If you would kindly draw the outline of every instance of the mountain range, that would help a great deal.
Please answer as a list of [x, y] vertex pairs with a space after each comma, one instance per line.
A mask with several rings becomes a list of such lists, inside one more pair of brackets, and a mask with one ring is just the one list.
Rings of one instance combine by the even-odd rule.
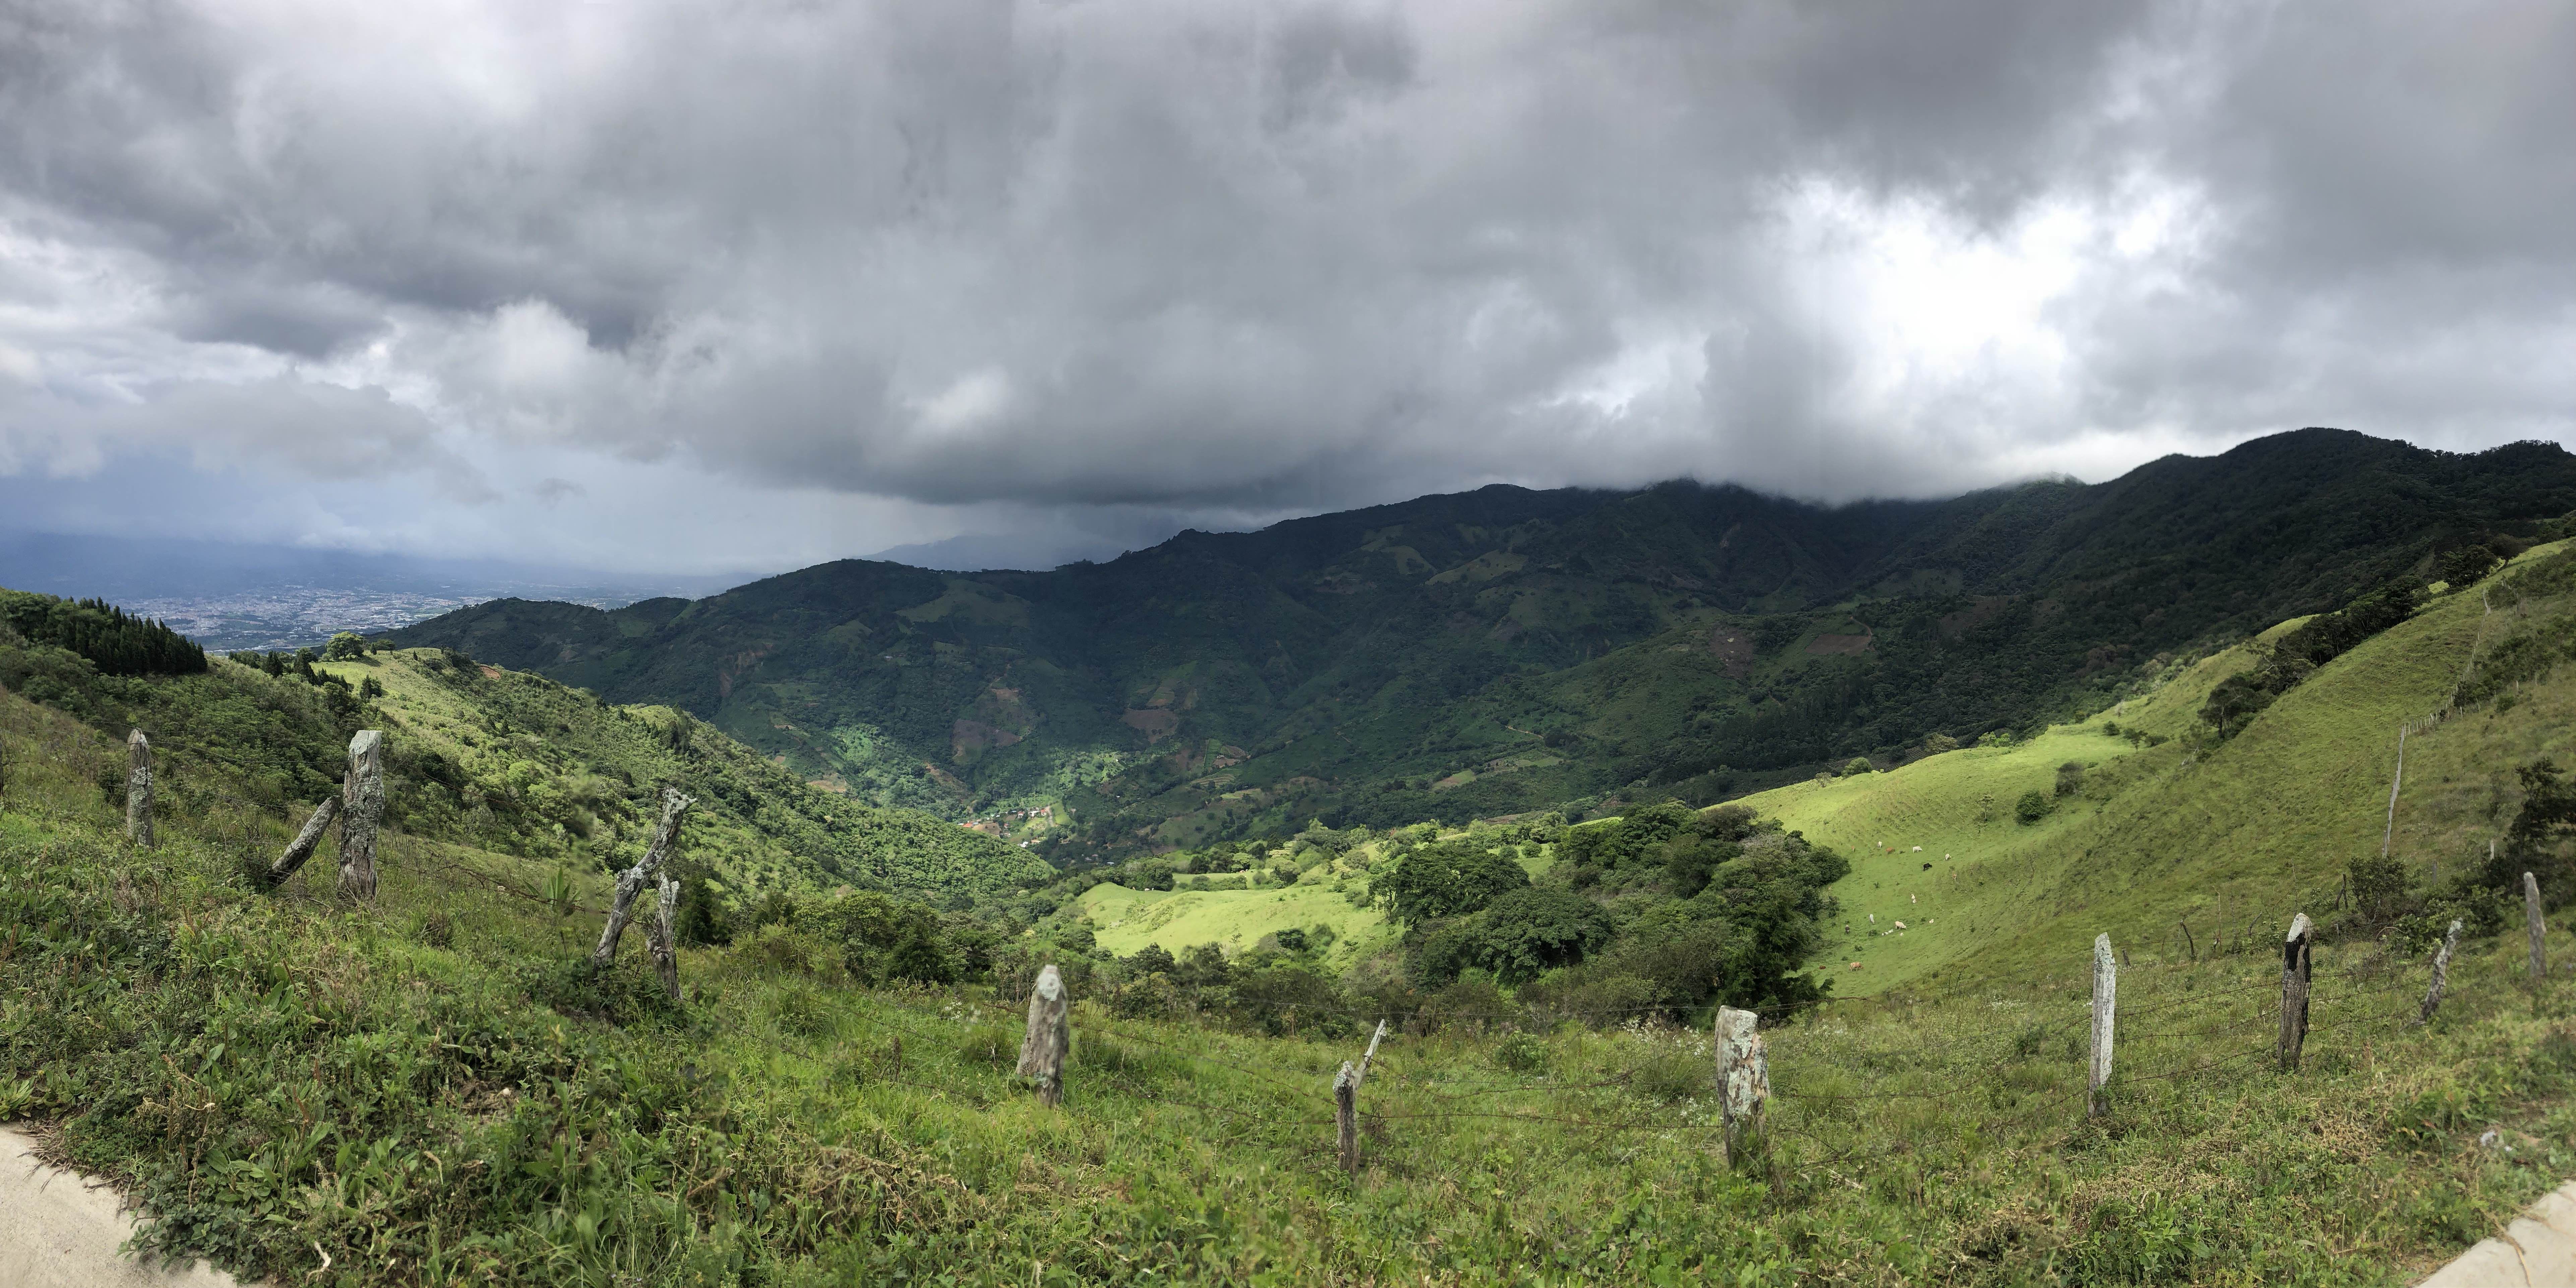
[[1731, 486], [1676, 482], [1628, 491], [1492, 487], [1228, 533], [1184, 532], [1148, 550], [1044, 572], [951, 573], [865, 559], [826, 563], [698, 599], [656, 598], [613, 610], [517, 599], [491, 601], [391, 633], [404, 646], [440, 646], [628, 701], [679, 706], [832, 790], [961, 818], [1052, 804], [1064, 813], [1044, 844], [1058, 862], [1328, 825], [1497, 816], [1547, 807], [1598, 811], [1657, 796], [1703, 803], [1867, 758], [1900, 761], [1938, 736], [1966, 740], [2095, 708], [2195, 655], [2290, 616], [2329, 609], [2452, 548], [2556, 536], [2576, 502], [2576, 456], [2542, 442], [2456, 455], [2333, 429], [2307, 429], [2255, 440], [2214, 458], [2166, 457], [2103, 484], [2045, 480], [1943, 500], [1820, 506]]

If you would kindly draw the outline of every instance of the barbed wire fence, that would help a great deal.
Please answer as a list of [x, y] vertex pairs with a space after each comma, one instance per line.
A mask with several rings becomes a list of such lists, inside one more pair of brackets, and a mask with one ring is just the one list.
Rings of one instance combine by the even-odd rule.
[[[1988, 1002], [2014, 1015], [1997, 1024], [1920, 1029], [1902, 1022], [1910, 1013], [1975, 1004], [1875, 998], [1774, 1007], [1764, 1017], [1772, 1075], [1764, 1090], [1768, 1137], [1783, 1144], [1772, 1165], [1858, 1184], [1841, 1173], [1882, 1159], [1922, 1154], [1936, 1147], [1877, 1120], [1896, 1109], [2011, 1147], [2050, 1147], [2088, 1129], [2083, 1039], [2093, 1020], [2090, 1003], [2041, 988], [2031, 998]], [[1658, 1058], [1711, 1059], [1710, 1038], [1696, 1029], [1651, 1022], [1663, 1007], [1611, 1008], [1620, 1024], [1599, 1039], [1628, 1042], [1628, 1067], [1586, 1070], [1586, 1076], [1516, 1075], [1460, 1065], [1453, 1043], [1414, 1059], [1403, 1036], [1379, 1054], [1361, 1117], [1381, 1164], [1431, 1174], [1454, 1168], [1458, 1130], [1539, 1128], [1598, 1148], [1641, 1135], [1693, 1143], [1717, 1155], [1725, 1123], [1710, 1110], [1715, 1088], [1678, 1096]], [[1333, 1167], [1332, 1047], [1310, 1040], [1295, 1060], [1254, 1038], [1204, 1031], [1182, 1040], [1110, 1014], [1097, 1003], [1079, 1008], [1073, 1097], [1091, 1094], [1206, 1116], [1216, 1132], [1202, 1139], [1231, 1147], [1253, 1140], [1322, 1171]], [[2168, 963], [2133, 973], [2132, 1003], [2115, 1008], [2121, 1059], [2109, 1083], [2116, 1111], [2264, 1076], [2281, 1076], [2284, 987], [2280, 974]], [[2306, 991], [2303, 1041], [2343, 1059], [2366, 1058], [2373, 1044], [2417, 1029], [2424, 970], [2398, 967], [2384, 952], [2359, 952], [2316, 972]], [[928, 1051], [957, 1048], [973, 1028], [1009, 1032], [1019, 1018], [1009, 1001], [885, 993], [852, 1021]], [[823, 1051], [742, 1028], [741, 1037], [784, 1058], [953, 1099], [958, 1087], [904, 1077], [899, 1057], [869, 1061], [862, 1036]], [[1231, 1076], [1211, 1079], [1137, 1073], [1136, 1049], [1148, 1047], [1167, 1069], [1202, 1068]], [[1314, 1008], [1348, 1018], [1394, 1019], [1348, 1008]], [[2456, 1007], [2487, 999], [2462, 988], [2449, 996]]]

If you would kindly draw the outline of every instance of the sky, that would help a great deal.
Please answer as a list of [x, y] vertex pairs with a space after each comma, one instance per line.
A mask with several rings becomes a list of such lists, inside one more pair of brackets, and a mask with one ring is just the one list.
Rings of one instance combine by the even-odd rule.
[[766, 3], [13, 0], [0, 8], [0, 524], [678, 573], [766, 570], [941, 541], [1037, 562], [1485, 484], [1628, 486], [1685, 475], [1825, 501], [1946, 494], [2050, 473], [2102, 480], [2152, 458], [2323, 424], [2459, 451], [2576, 431], [2576, 3], [2001, 0], [1445, 0], [1412, 4], [1213, 0], [929, 0]]

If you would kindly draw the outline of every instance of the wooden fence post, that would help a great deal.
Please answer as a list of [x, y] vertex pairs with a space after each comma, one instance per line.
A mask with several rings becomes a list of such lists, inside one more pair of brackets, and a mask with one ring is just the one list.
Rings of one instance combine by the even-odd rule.
[[2185, 934], [2189, 959], [2193, 963], [2197, 962], [2196, 942], [2189, 929], [2186, 921], [2178, 920], [2177, 925]]
[[1332, 1083], [1336, 1108], [1337, 1143], [1341, 1166], [1347, 1174], [1355, 1174], [1358, 1166], [1356, 1095], [1387, 1028], [1387, 1020], [1381, 1019], [1363, 1056], [1355, 1068], [1351, 1062], [1344, 1061]]
[[326, 797], [314, 808], [294, 839], [278, 859], [266, 870], [265, 881], [268, 886], [274, 887], [293, 875], [310, 858], [333, 821], [340, 816], [341, 798], [335, 795]]
[[2540, 893], [2534, 874], [2525, 871], [2522, 875], [2529, 943], [2529, 971], [2532, 982], [2537, 986], [2546, 976], [2545, 931]]
[[674, 1003], [681, 1001], [674, 931], [676, 907], [681, 884], [675, 879], [665, 877], [659, 882], [657, 915], [647, 929], [648, 949], [667, 992]]
[[1052, 1108], [1062, 1100], [1062, 1066], [1069, 1047], [1069, 1003], [1058, 967], [1050, 963], [1041, 970], [1030, 998], [1026, 1031], [1017, 1066], [1017, 1074], [1037, 1080], [1040, 1104]]
[[2097, 1117], [2107, 1112], [2106, 1087], [2112, 1072], [2117, 967], [2107, 932], [2097, 936], [2094, 947], [2091, 1054], [2088, 1072], [2088, 1117]]
[[2461, 920], [2453, 919], [2433, 963], [2430, 985], [2421, 1006], [2418, 1023], [2428, 1023], [2437, 1011], [2446, 986], [2448, 964], [2455, 950], [2458, 937], [2462, 928]]
[[652, 878], [676, 846], [681, 816], [695, 801], [667, 786], [663, 791], [663, 813], [646, 853], [636, 865], [619, 874], [615, 884], [612, 908], [592, 957], [593, 963], [604, 964], [613, 959], [624, 929], [633, 915], [633, 904], [648, 880]]
[[375, 853], [380, 821], [385, 805], [384, 766], [384, 737], [380, 730], [360, 730], [350, 742], [343, 796], [339, 891], [345, 896], [371, 901], [376, 893]]
[[1769, 1093], [1764, 1045], [1758, 1033], [1758, 1014], [1752, 1011], [1720, 1006], [1715, 1023], [1717, 1075], [1723, 1121], [1725, 1157], [1731, 1160], [1758, 1139], [1762, 1116]]
[[2308, 1008], [2311, 974], [2312, 925], [2305, 913], [2296, 915], [2284, 942], [2279, 1053], [2281, 1067], [2286, 1071], [2298, 1069], [2308, 1025]]
[[132, 729], [127, 742], [129, 761], [126, 828], [129, 839], [141, 848], [154, 847], [153, 808], [153, 781], [150, 745], [147, 736], [139, 729]]

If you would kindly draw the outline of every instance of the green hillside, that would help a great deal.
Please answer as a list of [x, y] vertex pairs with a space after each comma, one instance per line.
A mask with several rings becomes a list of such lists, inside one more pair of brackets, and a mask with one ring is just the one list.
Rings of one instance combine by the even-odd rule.
[[[1762, 1137], [1722, 1154], [1705, 1017], [1567, 1012], [1562, 991], [1465, 979], [1408, 1010], [1388, 1005], [1383, 952], [1313, 973], [1311, 945], [1189, 955], [1151, 973], [1054, 942], [1065, 909], [1011, 935], [1005, 906], [960, 923], [874, 896], [800, 895], [723, 945], [683, 946], [684, 1003], [668, 1002], [633, 948], [605, 973], [581, 967], [605, 882], [579, 872], [568, 913], [532, 893], [556, 862], [395, 832], [374, 904], [339, 903], [321, 879], [258, 891], [240, 863], [283, 842], [285, 818], [173, 808], [154, 851], [126, 846], [95, 770], [122, 755], [113, 735], [9, 691], [0, 699], [0, 1119], [33, 1121], [62, 1158], [120, 1181], [154, 1216], [142, 1242], [287, 1283], [660, 1285], [1321, 1283], [2407, 1283], [2576, 1168], [2576, 996], [2563, 974], [2526, 986], [2517, 936], [2469, 939], [2436, 1022], [2412, 1025], [2424, 962], [2348, 924], [2322, 950], [2305, 1061], [2293, 1074], [2272, 1067], [2279, 957], [2269, 940], [2202, 942], [2198, 961], [2176, 961], [2124, 920], [2120, 1059], [2101, 1118], [2084, 1114], [2084, 937], [2104, 908], [2192, 897], [2190, 885], [2127, 880], [2008, 941], [1980, 974], [1926, 969], [1907, 996], [1805, 1004], [1766, 1015], [1773, 1096]], [[2145, 767], [2101, 812], [2156, 784], [2211, 765], [2324, 756], [2365, 682], [2449, 669], [2466, 592], [2321, 671], [2193, 765], [2154, 770], [2184, 739], [2105, 758], [2105, 774]], [[2425, 795], [2400, 798], [2417, 844], [2450, 845], [2445, 800], [2489, 790], [2511, 819], [2519, 729], [2560, 729], [2573, 685], [2563, 668], [2538, 670], [2425, 735]], [[1867, 793], [1910, 783], [1916, 825], [1978, 834], [1931, 776], [2017, 785], [2095, 735], [2069, 729], [2017, 750], [1954, 752], [1830, 788], [1883, 828], [1909, 817]], [[1477, 841], [1528, 847], [1527, 832], [1411, 830], [1357, 844], [1337, 833], [1251, 856], [1261, 870], [1318, 881], [1235, 893], [1277, 900]], [[1012, 1071], [1029, 966], [1063, 964], [1076, 996], [1065, 1106], [1044, 1110]], [[1624, 820], [1558, 830], [1519, 870], [1618, 890]], [[1382, 1014], [1397, 1019], [1362, 1088], [1357, 1173], [1336, 1165], [1329, 1081]], [[411, 736], [485, 740], [423, 675], [405, 678]], [[2285, 859], [2231, 888], [2273, 928], [2310, 871]], [[1095, 887], [1074, 902], [1114, 922], [1190, 896]], [[2210, 670], [2182, 670], [2130, 717], [2166, 721]], [[2343, 814], [2292, 783], [2284, 817]], [[219, 804], [236, 779], [210, 763], [196, 798]], [[2554, 622], [2548, 595], [2529, 595], [2523, 625]]]
[[[192, 656], [196, 673], [115, 675], [70, 648], [41, 642], [0, 623], [0, 685], [78, 717], [104, 735], [141, 727], [156, 744], [161, 791], [183, 811], [296, 822], [337, 785], [348, 739], [362, 726], [389, 732], [392, 825], [411, 836], [540, 859], [586, 874], [626, 866], [641, 856], [655, 817], [657, 791], [667, 783], [695, 797], [696, 862], [726, 902], [740, 905], [764, 893], [845, 884], [963, 902], [1051, 879], [1053, 870], [1023, 849], [923, 814], [852, 802], [798, 780], [786, 770], [677, 710], [615, 706], [546, 679], [453, 660], [436, 650], [350, 651], [343, 661], [281, 655]], [[102, 790], [121, 790], [121, 776], [102, 771]]]
[[1040, 805], [1059, 810], [1048, 852], [1065, 863], [1295, 831], [1311, 819], [1377, 828], [1675, 797], [1699, 804], [1800, 778], [1860, 754], [1893, 761], [1933, 737], [2034, 730], [2116, 701], [2162, 670], [2163, 658], [2334, 606], [2402, 571], [2429, 580], [2433, 555], [2482, 539], [2519, 549], [2576, 507], [2576, 459], [2545, 443], [2456, 456], [2329, 430], [2260, 439], [2214, 459], [2167, 458], [2105, 484], [2041, 483], [1954, 499], [1820, 508], [1729, 488], [1674, 484], [1628, 493], [1489, 489], [1283, 523], [1255, 534], [1188, 533], [1106, 564], [967, 575], [855, 561], [821, 565], [694, 602], [657, 599], [612, 612], [511, 600], [476, 606], [397, 633], [399, 643], [452, 648], [631, 702], [671, 705], [862, 800], [972, 818]]
[[[1742, 802], [1850, 855], [1855, 869], [1836, 889], [1854, 929], [1843, 942], [1842, 991], [1869, 994], [1904, 985], [1955, 989], [2076, 959], [2094, 932], [2110, 931], [2139, 958], [2165, 959], [2276, 933], [2285, 907], [2334, 914], [2351, 860], [2378, 854], [2388, 823], [2399, 728], [2410, 728], [2390, 850], [2426, 883], [2481, 862], [2512, 816], [2511, 768], [2546, 757], [2572, 760], [2562, 685], [2541, 683], [2514, 641], [2556, 633], [2572, 577], [2566, 545], [2533, 548], [2487, 584], [2438, 597], [2413, 619], [2357, 646], [2284, 695], [2233, 738], [2219, 743], [2199, 713], [2220, 679], [2250, 666], [2251, 641], [2184, 668], [2147, 695], [2008, 749], [1959, 749], [1882, 773], [1772, 790]], [[2450, 705], [2465, 683], [2487, 673], [2471, 655], [2491, 665], [2500, 657], [2528, 672], [2473, 706]], [[2035, 824], [2016, 820], [2014, 803], [2033, 790], [2049, 794], [2052, 811]], [[2075, 794], [2055, 796], [2055, 770], [2070, 761], [2086, 767]], [[2112, 728], [2165, 740], [2154, 746], [2108, 733]]]

